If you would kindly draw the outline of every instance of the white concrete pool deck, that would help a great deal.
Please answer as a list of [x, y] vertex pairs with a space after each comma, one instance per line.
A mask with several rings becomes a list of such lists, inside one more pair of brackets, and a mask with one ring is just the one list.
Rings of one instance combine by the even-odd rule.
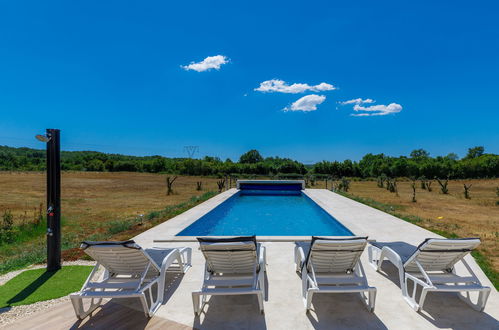
[[[418, 313], [411, 309], [402, 297], [395, 269], [389, 265], [384, 267], [388, 273], [381, 274], [374, 271], [367, 263], [367, 249], [361, 258], [370, 284], [378, 289], [375, 313], [369, 313], [356, 294], [333, 294], [315, 295], [313, 302], [313, 311], [306, 315], [301, 296], [301, 280], [294, 270], [292, 239], [307, 239], [311, 237], [257, 237], [267, 246], [267, 275], [268, 291], [266, 295], [264, 316], [258, 312], [256, 296], [219, 296], [211, 298], [200, 318], [194, 317], [191, 292], [201, 287], [204, 267], [204, 260], [193, 237], [174, 237], [179, 232], [238, 191], [233, 189], [218, 195], [194, 208], [135, 237], [136, 242], [145, 247], [158, 246], [170, 247], [187, 246], [193, 249], [193, 267], [182, 277], [173, 282], [165, 303], [157, 312], [155, 317], [167, 319], [179, 324], [201, 329], [334, 329], [350, 328], [371, 329], [499, 329], [499, 293], [493, 288], [485, 312], [481, 313], [473, 310], [453, 294], [438, 293], [430, 294], [425, 305], [425, 311]], [[433, 233], [392, 216], [324, 189], [306, 189], [305, 193], [349, 229], [357, 235], [368, 235], [370, 239], [381, 241], [404, 241], [416, 246], [427, 237], [439, 237]], [[468, 262], [484, 285], [493, 286], [472, 258], [468, 256]]]

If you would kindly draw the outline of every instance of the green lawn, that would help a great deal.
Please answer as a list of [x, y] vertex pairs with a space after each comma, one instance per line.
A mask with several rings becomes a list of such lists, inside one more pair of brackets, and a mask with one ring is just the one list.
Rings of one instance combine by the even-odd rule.
[[43, 301], [62, 297], [73, 292], [79, 291], [84, 282], [93, 268], [92, 266], [64, 266], [61, 270], [54, 272], [47, 272], [43, 269], [28, 270], [18, 275], [0, 287], [0, 308], [12, 306], [32, 304], [39, 301]]

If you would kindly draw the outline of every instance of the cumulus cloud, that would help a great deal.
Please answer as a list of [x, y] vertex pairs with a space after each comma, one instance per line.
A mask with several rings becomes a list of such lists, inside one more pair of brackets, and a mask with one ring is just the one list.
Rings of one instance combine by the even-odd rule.
[[277, 79], [273, 79], [262, 82], [259, 87], [254, 89], [255, 91], [266, 92], [271, 92], [290, 93], [294, 94], [301, 93], [308, 91], [313, 91], [317, 92], [320, 91], [324, 91], [335, 90], [336, 87], [330, 84], [323, 82], [317, 85], [309, 85], [305, 83], [295, 83], [289, 86], [285, 81]]
[[215, 56], [210, 56], [199, 62], [192, 62], [188, 65], [182, 66], [181, 67], [186, 70], [193, 70], [199, 72], [203, 72], [212, 69], [219, 70], [221, 66], [222, 65], [228, 63], [229, 61], [228, 57], [221, 55], [217, 55]]
[[317, 110], [317, 105], [318, 105], [324, 102], [326, 98], [325, 96], [312, 94], [311, 95], [307, 95], [299, 99], [291, 104], [292, 105], [283, 109], [285, 111], [313, 111]]
[[352, 99], [347, 101], [339, 102], [339, 103], [343, 105], [354, 104], [369, 104], [374, 103], [376, 102], [372, 99], [368, 98], [366, 99], [358, 98], [356, 99]]
[[380, 116], [398, 113], [403, 109], [401, 105], [396, 103], [392, 103], [388, 105], [375, 105], [366, 107], [356, 104], [353, 108], [353, 110], [360, 113], [350, 114], [353, 116]]

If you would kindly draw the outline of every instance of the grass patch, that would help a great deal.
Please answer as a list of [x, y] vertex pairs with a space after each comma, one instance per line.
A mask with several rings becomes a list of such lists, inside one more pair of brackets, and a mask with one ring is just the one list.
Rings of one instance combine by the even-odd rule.
[[471, 252], [471, 253], [475, 260], [480, 266], [484, 272], [493, 284], [497, 291], [498, 289], [499, 291], [499, 272], [496, 271], [493, 267], [491, 263], [488, 259], [486, 259], [488, 258], [479, 251], [475, 250]]
[[108, 223], [109, 228], [108, 226], [107, 232], [112, 235], [128, 230], [133, 227], [133, 222], [130, 220], [116, 220]]
[[31, 304], [36, 302], [48, 300], [62, 297], [79, 290], [90, 273], [93, 267], [91, 266], [67, 266], [55, 272], [47, 272], [43, 269], [28, 270], [18, 275], [0, 287], [0, 308]]
[[[360, 197], [343, 192], [335, 192], [343, 196], [390, 214], [405, 221], [418, 225], [424, 222], [424, 219], [417, 216], [409, 215], [403, 215], [396, 212], [396, 210], [403, 210], [403, 206], [392, 205], [379, 202], [369, 198]], [[478, 264], [497, 290], [499, 290], [499, 272], [494, 269], [492, 264], [486, 256], [479, 251], [476, 250], [471, 253], [477, 263]], [[424, 227], [426, 229], [446, 238], [459, 238], [459, 236], [455, 233], [440, 229]]]

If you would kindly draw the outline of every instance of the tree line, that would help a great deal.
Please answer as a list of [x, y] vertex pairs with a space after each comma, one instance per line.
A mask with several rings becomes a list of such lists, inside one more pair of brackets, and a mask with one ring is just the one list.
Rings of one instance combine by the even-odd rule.
[[[413, 150], [409, 156], [392, 157], [382, 154], [367, 154], [358, 162], [349, 160], [341, 161], [323, 161], [309, 166], [288, 158], [272, 157], [264, 157], [256, 150], [251, 150], [241, 155], [238, 161], [234, 162], [230, 159], [222, 160], [220, 158], [207, 156], [201, 159], [181, 158], [170, 158], [159, 156], [134, 156], [88, 151], [61, 151], [61, 164], [62, 170], [74, 171], [141, 172], [207, 176], [214, 175], [259, 175], [272, 176], [279, 175], [298, 176], [309, 175], [338, 177], [359, 177], [363, 178], [376, 177], [383, 175], [390, 177], [463, 178], [483, 178], [499, 176], [499, 155], [493, 154], [486, 154], [483, 147], [469, 148], [467, 155], [461, 159], [455, 154], [444, 156], [431, 157], [429, 153], [423, 149]], [[0, 146], [0, 171], [45, 171], [45, 151], [28, 148], [16, 148], [5, 146]]]

